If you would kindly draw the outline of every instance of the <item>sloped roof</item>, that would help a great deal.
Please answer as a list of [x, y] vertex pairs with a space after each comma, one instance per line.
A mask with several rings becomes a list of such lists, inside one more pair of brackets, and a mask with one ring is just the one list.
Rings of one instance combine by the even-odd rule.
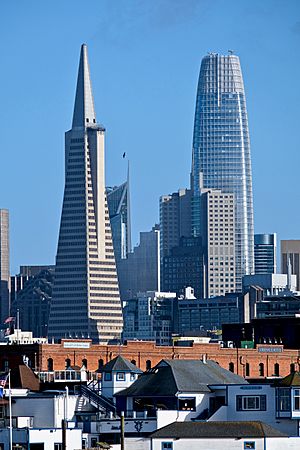
[[101, 372], [105, 372], [120, 371], [127, 372], [142, 373], [142, 370], [120, 355], [119, 355], [107, 363], [101, 368]]
[[39, 391], [40, 389], [40, 382], [38, 378], [34, 373], [31, 368], [30, 369], [27, 365], [23, 364], [24, 365], [19, 365], [18, 367], [11, 370], [11, 384], [12, 388], [21, 388], [28, 389], [32, 391]]
[[300, 386], [300, 373], [298, 372], [293, 372], [288, 375], [281, 380], [280, 380], [278, 384], [281, 386], [287, 386], [285, 387], [292, 386]]
[[275, 437], [287, 437], [287, 435], [262, 422], [258, 421], [214, 422], [197, 422], [188, 421], [184, 422], [174, 422], [156, 431], [149, 436], [152, 438], [183, 438], [187, 439], [204, 438], [252, 438]]
[[205, 363], [199, 360], [163, 360], [152, 369], [146, 372], [135, 381], [131, 386], [115, 395], [118, 396], [139, 396], [143, 397], [162, 396], [173, 396], [178, 392], [211, 392], [210, 385], [231, 384], [248, 384], [245, 379], [221, 367], [215, 361], [208, 361]]

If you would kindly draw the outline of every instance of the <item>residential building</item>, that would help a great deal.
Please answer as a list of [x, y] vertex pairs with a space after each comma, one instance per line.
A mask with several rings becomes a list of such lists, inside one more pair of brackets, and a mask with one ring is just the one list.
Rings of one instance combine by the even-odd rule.
[[179, 189], [178, 191], [169, 195], [164, 195], [160, 197], [160, 222], [161, 245], [160, 247], [162, 260], [165, 256], [169, 256], [172, 248], [179, 246], [180, 238], [191, 236], [191, 190], [187, 189]]
[[133, 252], [128, 254], [126, 259], [119, 260], [118, 267], [118, 274], [120, 290], [120, 293], [122, 301], [130, 299], [137, 296], [138, 292], [155, 291], [160, 291], [160, 235], [159, 226], [155, 225], [150, 232], [140, 232], [140, 244], [133, 248]]
[[172, 341], [172, 333], [176, 332], [177, 301], [175, 293], [167, 292], [154, 292], [149, 291], [142, 293], [138, 293], [137, 297], [126, 301], [123, 309], [124, 319], [124, 323], [123, 340], [133, 340], [154, 341], [159, 345], [170, 345]]
[[10, 314], [10, 295], [9, 291], [10, 285], [10, 274], [9, 251], [9, 211], [6, 209], [0, 209], [0, 318], [2, 325], [6, 318], [7, 319]]
[[254, 234], [254, 254], [255, 270], [255, 274], [268, 274], [266, 273], [275, 274], [276, 272], [276, 256], [277, 246], [276, 239], [277, 241], [276, 233], [271, 234]]
[[192, 203], [192, 231], [194, 236], [199, 236], [201, 232], [201, 207], [200, 192], [201, 188], [221, 190], [225, 194], [233, 194], [235, 205], [235, 262], [236, 272], [235, 281], [237, 290], [242, 290], [242, 275], [254, 273], [254, 239], [252, 181], [250, 146], [245, 93], [239, 57], [231, 53], [225, 56], [215, 53], [210, 53], [202, 59], [198, 84], [194, 125], [191, 184], [193, 198]]
[[50, 338], [59, 339], [69, 333], [73, 336], [81, 336], [90, 337], [96, 342], [106, 343], [111, 340], [120, 339], [123, 325], [122, 312], [109, 216], [105, 190], [104, 159], [104, 148], [105, 128], [96, 121], [86, 45], [82, 45], [81, 50], [72, 127], [65, 135], [65, 186], [56, 259], [55, 275], [49, 319], [48, 334]]
[[203, 283], [204, 261], [202, 242], [202, 237], [181, 237], [178, 246], [171, 249], [169, 255], [164, 257], [162, 261], [162, 270], [163, 274], [162, 287], [164, 292], [175, 292], [178, 296], [183, 294], [187, 287], [193, 287], [196, 297], [203, 297]]
[[234, 195], [229, 193], [224, 193], [220, 190], [214, 189], [201, 189], [200, 194], [200, 199], [201, 233], [204, 250], [205, 270], [203, 296], [207, 298], [217, 296], [223, 295], [229, 292], [236, 292], [236, 257], [235, 253], [236, 247], [236, 233], [235, 210]]
[[129, 166], [128, 168], [127, 181], [120, 185], [121, 186], [107, 187], [106, 190], [107, 200], [109, 212], [111, 227], [115, 256], [118, 266], [118, 261], [121, 259], [126, 259], [128, 254], [132, 252], [131, 235], [131, 219], [130, 202], [129, 179]]
[[285, 274], [289, 274], [289, 265], [291, 265], [291, 273], [297, 276], [297, 291], [300, 291], [300, 240], [281, 240], [281, 272]]

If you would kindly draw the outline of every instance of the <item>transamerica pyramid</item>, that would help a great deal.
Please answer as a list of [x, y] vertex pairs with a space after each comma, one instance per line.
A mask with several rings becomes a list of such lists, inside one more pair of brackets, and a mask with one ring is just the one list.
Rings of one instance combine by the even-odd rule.
[[94, 342], [105, 343], [111, 340], [120, 339], [123, 324], [122, 311], [107, 202], [105, 191], [104, 148], [105, 129], [96, 120], [86, 45], [82, 45], [81, 50], [74, 110], [72, 128], [65, 135], [65, 185], [58, 244], [53, 292], [48, 329], [48, 336], [55, 339], [66, 338], [92, 338]]

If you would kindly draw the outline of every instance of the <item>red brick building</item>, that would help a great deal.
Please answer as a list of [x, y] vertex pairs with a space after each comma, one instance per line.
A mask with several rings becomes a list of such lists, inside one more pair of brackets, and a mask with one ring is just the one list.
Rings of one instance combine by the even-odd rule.
[[194, 343], [192, 347], [170, 346], [156, 346], [155, 342], [137, 341], [128, 341], [126, 345], [95, 345], [89, 340], [64, 340], [59, 344], [40, 344], [10, 345], [0, 346], [0, 366], [1, 370], [15, 367], [23, 362], [23, 356], [27, 357], [32, 368], [39, 371], [64, 370], [68, 365], [79, 366], [85, 365], [89, 371], [94, 372], [111, 359], [120, 354], [134, 363], [143, 370], [154, 366], [162, 359], [201, 359], [205, 357], [216, 361], [223, 367], [243, 376], [253, 378], [261, 378], [275, 376], [286, 376], [292, 371], [300, 369], [300, 350], [285, 349], [282, 345], [258, 345], [256, 349], [233, 348], [222, 348], [218, 343], [206, 344]]

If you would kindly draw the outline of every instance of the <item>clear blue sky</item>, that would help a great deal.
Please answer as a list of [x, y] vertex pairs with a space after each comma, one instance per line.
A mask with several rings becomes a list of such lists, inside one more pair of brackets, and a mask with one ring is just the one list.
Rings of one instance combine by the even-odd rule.
[[11, 225], [11, 270], [16, 273], [20, 264], [54, 264], [63, 192], [64, 172], [64, 132], [70, 128], [80, 47], [84, 41], [88, 46], [97, 117], [107, 130], [106, 151], [106, 180], [108, 185], [120, 184], [126, 176], [126, 163], [121, 157], [125, 150], [131, 162], [131, 181], [133, 244], [137, 244], [139, 231], [149, 230], [158, 219], [158, 196], [188, 186], [191, 161], [191, 148], [196, 87], [201, 58], [209, 51], [225, 53], [231, 48], [240, 56], [246, 90], [252, 151], [255, 217], [255, 232], [278, 232], [279, 238], [300, 238], [300, 156], [299, 139], [300, 115], [300, 2], [296, 0], [95, 0], [88, 1], [66, 0], [38, 1], [10, 0], [0, 4], [0, 44], [1, 54], [0, 87], [0, 149], [1, 153], [0, 190], [0, 207], [9, 208]]

